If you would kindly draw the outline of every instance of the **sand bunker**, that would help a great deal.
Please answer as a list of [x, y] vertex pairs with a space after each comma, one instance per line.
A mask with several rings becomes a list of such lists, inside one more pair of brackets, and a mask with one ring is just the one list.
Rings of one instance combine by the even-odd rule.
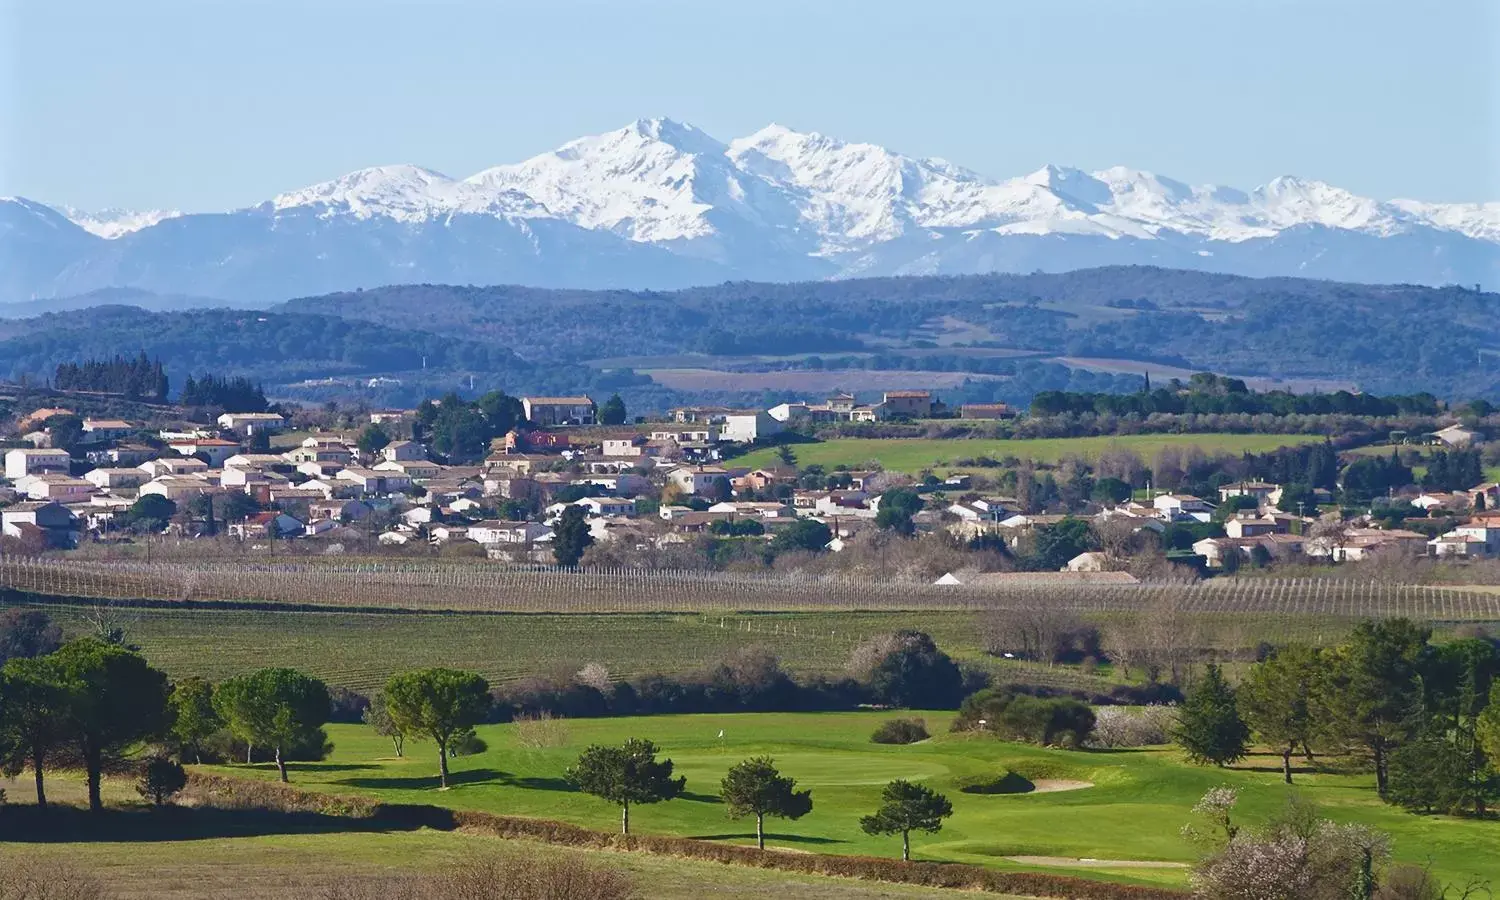
[[1056, 779], [1036, 779], [1032, 781], [1033, 789], [1026, 793], [1046, 793], [1068, 791], [1090, 788], [1095, 785], [1091, 782], [1078, 780]]
[[1024, 864], [1042, 866], [1056, 866], [1080, 868], [1130, 868], [1153, 869], [1172, 869], [1187, 868], [1187, 864], [1178, 862], [1138, 860], [1115, 860], [1084, 858], [1070, 858], [1050, 856], [1009, 856], [1007, 860]]

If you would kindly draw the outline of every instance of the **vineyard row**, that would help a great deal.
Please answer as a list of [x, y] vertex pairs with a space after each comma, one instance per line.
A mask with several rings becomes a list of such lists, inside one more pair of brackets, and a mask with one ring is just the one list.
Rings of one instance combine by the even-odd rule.
[[840, 578], [820, 579], [704, 572], [623, 569], [585, 570], [486, 567], [152, 562], [100, 562], [0, 557], [0, 589], [45, 596], [92, 599], [280, 605], [340, 609], [378, 609], [569, 614], [747, 611], [781, 612], [1022, 610], [1043, 607], [1091, 613], [1134, 612], [1169, 604], [1184, 612], [1356, 618], [1408, 617], [1431, 621], [1500, 621], [1500, 592], [1466, 588], [1322, 578], [1229, 578], [1186, 584], [1071, 585], [934, 585]]

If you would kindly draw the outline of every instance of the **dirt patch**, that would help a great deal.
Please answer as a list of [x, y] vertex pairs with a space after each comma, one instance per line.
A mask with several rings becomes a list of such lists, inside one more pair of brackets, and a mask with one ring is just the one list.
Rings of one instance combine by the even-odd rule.
[[1009, 856], [1006, 860], [1028, 865], [1082, 868], [1128, 868], [1151, 869], [1180, 869], [1189, 867], [1186, 863], [1163, 861], [1137, 860], [1115, 860], [1084, 858], [1070, 858], [1051, 856]]
[[1078, 790], [1095, 787], [1093, 783], [1088, 781], [1061, 779], [1033, 779], [1034, 788], [1028, 793], [1046, 793]]

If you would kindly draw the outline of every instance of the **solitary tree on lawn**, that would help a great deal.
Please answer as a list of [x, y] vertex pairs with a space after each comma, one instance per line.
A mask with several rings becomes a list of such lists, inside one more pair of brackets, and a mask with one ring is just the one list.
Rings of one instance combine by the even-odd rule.
[[272, 748], [281, 782], [288, 782], [286, 754], [289, 749], [307, 738], [327, 721], [330, 710], [330, 698], [324, 683], [299, 671], [282, 668], [268, 668], [227, 680], [214, 691], [214, 707], [233, 733], [251, 745]]
[[796, 780], [781, 775], [769, 757], [758, 757], [745, 760], [731, 768], [721, 783], [721, 795], [732, 819], [752, 814], [756, 820], [757, 846], [763, 850], [765, 845], [763, 824], [765, 816], [769, 815], [781, 818], [798, 819], [812, 810], [811, 790], [796, 791]]
[[567, 778], [585, 792], [619, 805], [622, 810], [622, 834], [629, 834], [629, 812], [631, 804], [649, 804], [672, 799], [680, 795], [685, 787], [685, 777], [672, 778], [673, 764], [671, 760], [656, 761], [657, 747], [648, 740], [630, 738], [621, 747], [590, 746], [580, 757], [576, 765], [567, 771]]
[[910, 860], [909, 833], [914, 830], [935, 833], [941, 829], [943, 819], [952, 815], [952, 807], [947, 798], [927, 787], [904, 780], [895, 780], [888, 784], [882, 794], [882, 805], [874, 814], [860, 818], [860, 825], [865, 832], [872, 835], [901, 834], [903, 845], [902, 857], [905, 862]]
[[450, 745], [455, 737], [465, 733], [484, 720], [490, 707], [489, 686], [484, 678], [474, 673], [442, 668], [431, 668], [393, 675], [385, 687], [385, 701], [390, 720], [400, 732], [407, 734], [424, 734], [437, 742], [440, 761], [440, 788], [448, 787], [448, 757]]

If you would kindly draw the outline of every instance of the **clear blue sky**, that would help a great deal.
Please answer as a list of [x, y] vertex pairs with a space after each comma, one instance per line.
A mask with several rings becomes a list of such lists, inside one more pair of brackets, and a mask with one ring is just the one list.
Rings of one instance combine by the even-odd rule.
[[0, 0], [0, 192], [78, 206], [230, 208], [368, 165], [410, 161], [458, 176], [544, 151], [568, 139], [657, 114], [692, 122], [726, 141], [772, 121], [913, 154], [939, 156], [997, 177], [1026, 173], [1048, 162], [1091, 168], [1125, 164], [1188, 180], [1251, 187], [1286, 173], [1322, 179], [1367, 195], [1447, 201], [1500, 199], [1500, 2], [1489, 0], [1122, 0], [752, 0], [428, 0]]

